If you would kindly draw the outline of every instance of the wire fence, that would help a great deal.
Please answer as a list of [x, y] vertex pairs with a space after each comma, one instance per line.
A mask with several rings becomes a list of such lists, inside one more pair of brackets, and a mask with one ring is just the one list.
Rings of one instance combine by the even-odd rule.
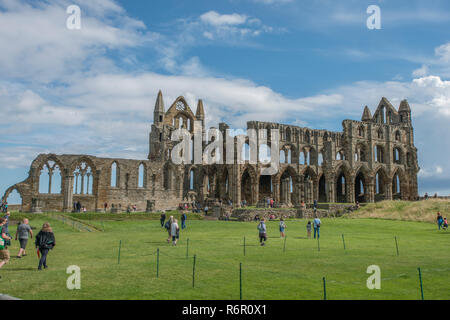
[[[135, 257], [149, 257], [149, 264], [153, 265], [152, 271], [157, 279], [163, 270], [164, 274], [170, 274], [171, 279], [180, 280], [184, 280], [192, 284], [192, 288], [198, 287], [197, 284], [202, 283], [203, 277], [198, 272], [198, 270], [211, 269], [219, 271], [226, 270], [233, 270], [239, 273], [239, 278], [229, 280], [239, 282], [239, 295], [241, 300], [243, 297], [243, 285], [245, 282], [245, 276], [247, 272], [253, 273], [256, 269], [258, 274], [262, 279], [271, 277], [275, 272], [270, 266], [266, 266], [258, 261], [253, 261], [248, 259], [243, 255], [236, 254], [232, 259], [227, 261], [223, 260], [223, 256], [206, 256], [194, 249], [195, 254], [189, 254], [188, 248], [197, 242], [201, 242], [202, 238], [198, 240], [189, 238], [181, 244], [177, 244], [178, 247], [185, 247], [187, 251], [173, 251], [171, 246], [164, 246], [164, 242], [159, 243], [161, 246], [151, 248], [152, 252], [143, 252], [140, 250], [133, 250], [133, 246], [128, 246], [122, 247], [122, 240], [119, 244], [118, 259], [120, 265], [120, 255], [124, 254], [127, 259]], [[413, 272], [419, 271], [417, 282], [420, 291], [420, 298], [424, 300], [424, 287], [422, 279], [424, 273], [429, 275], [439, 273], [446, 274], [450, 268], [419, 268], [408, 270], [404, 273], [397, 274], [389, 273], [389, 276], [380, 278], [381, 281], [389, 281], [403, 279], [407, 276], [413, 276]], [[340, 287], [350, 287], [359, 288], [366, 283], [359, 281], [344, 281], [335, 279], [332, 275], [320, 279], [323, 287], [323, 291], [322, 295], [324, 300], [331, 299], [337, 299], [340, 297], [330, 296], [330, 288], [332, 293], [336, 293]], [[171, 265], [166, 262], [175, 262], [185, 270], [192, 267], [192, 276], [190, 277], [187, 271], [182, 274], [173, 273], [171, 269]], [[283, 271], [284, 276], [294, 277], [300, 281], [308, 279], [308, 275], [300, 273], [298, 270]], [[234, 238], [236, 244], [245, 248], [246, 242], [244, 236], [242, 239]], [[283, 247], [280, 251], [280, 255], [284, 254], [286, 250], [286, 245], [287, 237], [282, 240]], [[344, 237], [342, 237], [342, 250], [347, 253]], [[396, 248], [398, 248], [398, 238], [394, 238], [396, 243]], [[265, 289], [261, 286], [261, 290]]]

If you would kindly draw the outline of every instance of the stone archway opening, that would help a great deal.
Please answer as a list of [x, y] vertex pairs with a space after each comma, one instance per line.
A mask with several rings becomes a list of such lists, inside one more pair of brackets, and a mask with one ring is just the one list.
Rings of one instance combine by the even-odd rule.
[[288, 206], [292, 206], [294, 200], [292, 196], [294, 193], [294, 177], [290, 170], [285, 170], [281, 176], [280, 179], [280, 203]]
[[401, 195], [401, 185], [400, 178], [397, 171], [397, 173], [393, 176], [392, 183], [392, 194], [393, 200], [399, 200], [402, 198]]
[[245, 200], [248, 206], [249, 205], [253, 203], [252, 198], [253, 200], [252, 193], [252, 179], [247, 169], [243, 174], [241, 180], [241, 201]]
[[336, 202], [341, 203], [346, 203], [347, 201], [347, 180], [345, 176], [344, 172], [340, 172], [336, 181]]
[[319, 180], [319, 185], [318, 192], [319, 190], [318, 198], [318, 202], [324, 203], [327, 202], [326, 186], [326, 182], [325, 175], [322, 174], [322, 175]]
[[365, 178], [362, 172], [359, 172], [355, 178], [354, 190], [355, 194], [355, 201], [356, 201], [360, 203], [368, 202], [367, 195], [367, 190], [365, 182]]

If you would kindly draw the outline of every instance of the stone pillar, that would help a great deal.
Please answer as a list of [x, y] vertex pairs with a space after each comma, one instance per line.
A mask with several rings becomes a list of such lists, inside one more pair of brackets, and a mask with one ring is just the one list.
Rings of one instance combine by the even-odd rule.
[[369, 183], [367, 189], [367, 194], [368, 194], [366, 199], [368, 200], [365, 200], [372, 203], [375, 202], [375, 196], [374, 185], [373, 183]]
[[392, 182], [385, 184], [385, 200], [391, 200], [393, 199], [392, 190]]
[[[334, 203], [332, 202], [337, 202], [336, 195], [335, 197], [336, 183], [334, 182], [328, 182], [327, 184], [328, 188], [327, 197], [327, 202]], [[334, 179], [330, 179], [327, 181], [334, 181]]]
[[355, 195], [355, 186], [354, 182], [351, 182], [346, 184], [347, 192], [347, 199], [348, 203], [354, 203], [356, 202]]
[[49, 169], [48, 176], [49, 174], [49, 180], [48, 193], [51, 194], [52, 184], [52, 176], [53, 174], [52, 169]]
[[72, 175], [66, 175], [65, 182], [63, 189], [64, 200], [63, 201], [63, 211], [66, 212], [70, 212], [72, 211], [73, 203], [73, 184], [74, 176]]

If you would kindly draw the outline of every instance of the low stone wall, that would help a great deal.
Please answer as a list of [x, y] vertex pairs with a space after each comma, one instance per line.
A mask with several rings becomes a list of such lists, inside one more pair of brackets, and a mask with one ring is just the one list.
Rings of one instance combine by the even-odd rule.
[[264, 218], [269, 219], [269, 215], [274, 215], [276, 219], [282, 218], [293, 218], [298, 217], [298, 209], [294, 208], [284, 209], [277, 209], [269, 208], [265, 209], [261, 208], [254, 208], [250, 209], [246, 208], [241, 208], [237, 209], [233, 209], [231, 217], [238, 219], [240, 221], [253, 221], [257, 214], [260, 218]]
[[331, 217], [338, 217], [352, 210], [353, 205], [337, 204], [323, 204], [318, 206], [318, 208], [315, 213], [313, 208], [284, 208], [280, 209], [274, 208], [241, 208], [233, 210], [231, 217], [235, 218], [240, 221], [253, 221], [257, 215], [261, 218], [269, 219], [269, 216], [274, 215], [276, 219], [282, 218], [303, 218], [308, 219], [316, 217], [322, 218]]

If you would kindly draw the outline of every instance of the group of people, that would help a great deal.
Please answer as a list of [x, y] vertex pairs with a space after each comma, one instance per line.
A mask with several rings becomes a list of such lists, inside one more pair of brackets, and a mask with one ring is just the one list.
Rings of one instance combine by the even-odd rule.
[[269, 208], [274, 208], [274, 199], [269, 197], [267, 197], [266, 200], [266, 207]]
[[[180, 228], [178, 224], [178, 220], [176, 219], [172, 216], [171, 215], [167, 221], [166, 222], [166, 215], [164, 211], [161, 215], [160, 220], [161, 227], [163, 227], [167, 230], [168, 234], [168, 238], [167, 241], [169, 244], [171, 240], [173, 244], [171, 245], [176, 246], [178, 240], [180, 235]], [[181, 228], [182, 230], [186, 228], [186, 224], [187, 216], [185, 212], [184, 211], [181, 215]]]
[[[254, 221], [259, 221], [257, 228], [259, 232], [259, 237], [260, 245], [264, 247], [267, 240], [267, 227], [265, 223], [266, 219], [264, 218], [259, 219], [259, 217]], [[312, 226], [314, 229], [314, 239], [319, 238], [320, 234], [321, 220], [317, 217], [313, 220], [313, 224], [309, 220], [306, 226], [307, 232], [307, 236], [310, 240], [311, 236]], [[279, 229], [281, 239], [282, 238], [286, 237], [285, 231], [287, 227], [287, 226], [283, 218], [280, 218]]]
[[[47, 256], [50, 250], [52, 250], [56, 245], [54, 233], [49, 223], [44, 223], [41, 229], [35, 238], [35, 245], [39, 259], [38, 270], [40, 270], [48, 268], [47, 261]], [[9, 220], [10, 214], [8, 211], [5, 216], [0, 219], [0, 268], [10, 261], [10, 255], [8, 247], [11, 246], [12, 237], [9, 233]], [[19, 251], [16, 258], [20, 259], [23, 257], [27, 256], [26, 249], [29, 237], [33, 238], [33, 232], [28, 219], [25, 218], [20, 224], [19, 222], [15, 237], [15, 241], [19, 240]]]
[[442, 216], [440, 212], [438, 212], [437, 215], [437, 221], [439, 231], [442, 227], [443, 230], [447, 230], [448, 228], [448, 222], [446, 216], [444, 219]]
[[86, 207], [83, 207], [81, 203], [79, 202], [81, 201], [77, 201], [73, 203], [73, 212], [77, 212], [78, 213], [82, 212], [86, 213], [87, 211]]

